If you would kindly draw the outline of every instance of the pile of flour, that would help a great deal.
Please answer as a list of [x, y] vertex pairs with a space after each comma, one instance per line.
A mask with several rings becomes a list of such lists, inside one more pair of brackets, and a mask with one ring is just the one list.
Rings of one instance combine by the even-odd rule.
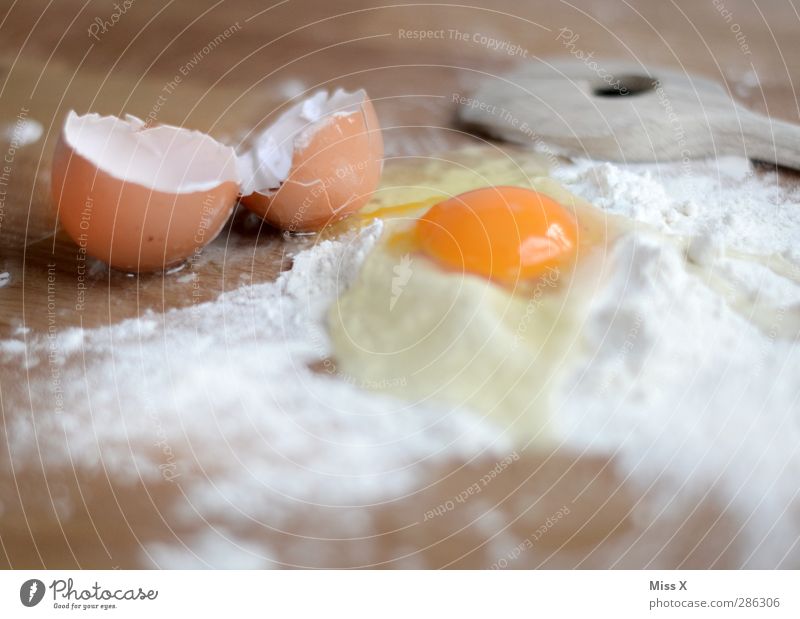
[[[416, 488], [415, 466], [484, 454], [502, 456], [514, 449], [498, 437], [501, 430], [463, 410], [445, 415], [429, 407], [411, 406], [308, 368], [323, 363], [331, 351], [324, 325], [325, 311], [354, 277], [381, 230], [378, 222], [358, 234], [321, 242], [295, 255], [293, 267], [272, 283], [244, 287], [208, 303], [162, 315], [150, 314], [108, 328], [60, 332], [51, 337], [26, 335], [0, 343], [2, 359], [29, 367], [30, 387], [3, 396], [8, 444], [17, 469], [48, 467], [104, 468], [115, 479], [178, 479], [188, 502], [169, 518], [176, 523], [225, 522], [229, 529], [178, 544], [144, 548], [145, 562], [166, 567], [201, 565], [249, 567], [270, 566], [271, 549], [258, 541], [237, 539], [236, 528], [253, 522], [278, 531], [313, 504], [347, 508], [391, 499]], [[562, 441], [574, 450], [615, 454], [628, 476], [644, 487], [657, 483], [669, 489], [662, 497], [663, 511], [688, 488], [701, 494], [712, 485], [724, 507], [734, 510], [742, 523], [743, 565], [772, 567], [798, 561], [797, 475], [800, 470], [800, 381], [795, 379], [800, 360], [796, 339], [777, 338], [731, 308], [701, 275], [711, 269], [750, 294], [795, 312], [800, 301], [800, 286], [762, 264], [732, 255], [773, 254], [799, 265], [800, 195], [786, 195], [774, 174], [756, 176], [746, 160], [728, 159], [692, 165], [632, 166], [578, 162], [553, 172], [564, 185], [608, 212], [627, 217], [639, 224], [614, 246], [608, 283], [594, 301], [583, 329], [583, 350], [561, 381], [555, 422]], [[338, 534], [359, 536], [369, 529], [354, 510], [338, 522]], [[300, 540], [311, 558], [318, 547], [310, 540]]]
[[[740, 562], [749, 568], [798, 565], [800, 526], [797, 477], [800, 472], [800, 348], [797, 334], [777, 337], [782, 323], [800, 316], [800, 271], [787, 278], [748, 256], [777, 256], [797, 266], [800, 235], [800, 195], [783, 191], [774, 173], [755, 177], [748, 161], [724, 158], [718, 162], [696, 163], [688, 172], [682, 165], [628, 166], [582, 162], [555, 172], [566, 186], [606, 211], [628, 217], [641, 224], [618, 242], [609, 259], [615, 264], [607, 285], [596, 299], [583, 330], [587, 349], [583, 361], [563, 382], [557, 419], [564, 441], [574, 447], [615, 454], [632, 477], [645, 486], [657, 483], [669, 489], [661, 496], [664, 511], [686, 490], [702, 493], [713, 490], [723, 508], [734, 513], [742, 528], [735, 540], [744, 548]], [[744, 295], [775, 308], [774, 323], [757, 327], [747, 314], [734, 311], [705, 279], [711, 272]]]
[[[167, 546], [144, 547], [144, 562], [163, 567], [268, 567], [276, 555], [261, 539], [239, 539], [237, 531], [258, 523], [259, 530], [286, 530], [313, 505], [341, 508], [328, 533], [346, 537], [363, 535], [369, 528], [357, 506], [395, 499], [419, 488], [415, 468], [457, 459], [464, 462], [482, 453], [493, 459], [512, 451], [493, 428], [466, 412], [447, 415], [423, 406], [413, 407], [308, 368], [320, 364], [331, 352], [324, 324], [326, 311], [355, 276], [383, 227], [378, 221], [357, 234], [321, 242], [293, 256], [293, 267], [272, 283], [249, 286], [221, 296], [216, 301], [159, 315], [151, 313], [110, 327], [90, 330], [70, 329], [49, 337], [31, 337], [0, 342], [2, 360], [26, 365], [30, 382], [18, 393], [4, 393], [5, 423], [15, 472], [46, 469], [104, 471], [117, 483], [156, 482], [164, 479], [178, 483], [187, 500], [176, 513], [166, 514], [173, 526], [193, 529], [200, 521], [208, 526], [198, 537]], [[298, 564], [318, 564], [319, 550], [310, 539], [297, 539], [290, 558]], [[62, 518], [80, 506], [78, 497], [57, 497]]]

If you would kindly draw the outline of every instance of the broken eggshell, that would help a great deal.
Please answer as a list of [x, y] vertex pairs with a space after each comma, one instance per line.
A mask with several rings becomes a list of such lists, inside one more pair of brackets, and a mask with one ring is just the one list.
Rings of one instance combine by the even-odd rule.
[[380, 126], [372, 103], [363, 89], [350, 93], [340, 89], [331, 95], [322, 90], [287, 110], [270, 126], [251, 141], [250, 148], [239, 156], [239, 170], [242, 181], [242, 203], [269, 223], [282, 230], [301, 231], [317, 230], [360, 209], [377, 189], [381, 175], [384, 151]]
[[166, 125], [149, 126], [134, 116], [119, 117], [69, 113], [55, 151], [52, 170], [52, 193], [62, 227], [86, 253], [122, 270], [134, 272], [163, 270], [187, 260], [219, 234], [234, 208], [237, 196], [241, 196], [242, 203], [274, 226], [289, 231], [317, 230], [360, 209], [378, 187], [383, 163], [383, 140], [374, 107], [363, 89], [350, 93], [340, 89], [331, 95], [321, 90], [287, 110], [271, 126], [251, 140], [250, 148], [237, 157], [234, 150], [199, 132]]
[[234, 150], [199, 132], [166, 125], [149, 127], [138, 118], [128, 116], [124, 119], [92, 113], [82, 116], [70, 111], [55, 150], [52, 171], [52, 193], [61, 225], [73, 240], [88, 254], [122, 270], [136, 272], [163, 270], [185, 261], [219, 234], [234, 208], [239, 190], [239, 178]]

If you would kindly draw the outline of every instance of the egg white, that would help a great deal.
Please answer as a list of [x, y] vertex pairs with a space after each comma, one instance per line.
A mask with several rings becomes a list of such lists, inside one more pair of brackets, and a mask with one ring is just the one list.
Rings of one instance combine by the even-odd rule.
[[[551, 269], [538, 279], [510, 289], [476, 275], [446, 270], [421, 253], [400, 248], [389, 242], [394, 233], [411, 225], [425, 207], [415, 214], [404, 211], [395, 219], [389, 217], [381, 240], [364, 262], [358, 279], [330, 310], [329, 324], [338, 370], [348, 380], [415, 402], [431, 400], [440, 404], [444, 414], [450, 407], [465, 407], [496, 418], [514, 433], [533, 441], [546, 440], [552, 389], [580, 346], [579, 329], [591, 290], [600, 273], [595, 269]], [[394, 198], [397, 204], [412, 197], [421, 201], [432, 194], [454, 195], [476, 187], [497, 184], [512, 184], [530, 187], [574, 208], [590, 209], [552, 179], [527, 174], [532, 169], [541, 175], [541, 159], [527, 154], [528, 160], [511, 164], [505, 159], [473, 161], [471, 166], [440, 166], [439, 181], [419, 187], [400, 183]], [[383, 214], [390, 203], [391, 188], [379, 192]]]

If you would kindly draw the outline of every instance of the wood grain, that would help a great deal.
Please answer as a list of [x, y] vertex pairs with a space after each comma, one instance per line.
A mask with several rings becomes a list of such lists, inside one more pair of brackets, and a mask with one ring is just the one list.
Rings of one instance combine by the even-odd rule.
[[[0, 119], [10, 123], [21, 113], [44, 124], [43, 139], [14, 151], [0, 225], [0, 271], [10, 273], [10, 284], [0, 289], [0, 338], [10, 337], [22, 325], [37, 333], [47, 332], [52, 301], [58, 327], [108, 325], [150, 310], [161, 312], [193, 302], [191, 285], [181, 277], [190, 270], [200, 280], [198, 297], [205, 300], [244, 283], [268, 281], [289, 265], [287, 250], [298, 245], [240, 213], [198, 260], [180, 272], [132, 278], [91, 264], [81, 299], [76, 247], [57, 230], [49, 198], [49, 163], [58, 130], [68, 109], [156, 116], [159, 121], [202, 129], [232, 143], [269, 120], [295, 95], [322, 86], [366, 87], [376, 103], [390, 160], [441, 151], [476, 142], [455, 124], [454, 94], [467, 92], [481, 76], [503, 72], [516, 62], [571, 53], [556, 36], [563, 27], [579, 35], [579, 48], [598, 57], [663, 65], [716, 80], [745, 107], [791, 122], [800, 121], [795, 85], [800, 74], [797, 12], [791, 3], [770, 3], [767, 9], [747, 0], [726, 0], [724, 14], [716, 4], [679, 1], [481, 2], [472, 6], [419, 3], [387, 6], [354, 0], [330, 2], [174, 1], [139, 0], [94, 39], [88, 28], [112, 19], [113, 3], [93, 1], [0, 1]], [[625, 484], [612, 461], [561, 454], [547, 460], [542, 454], [526, 454], [482, 499], [520, 541], [528, 538], [542, 519], [588, 487], [567, 525], [536, 550], [519, 554], [511, 567], [677, 567], [732, 566], [739, 523], [715, 500], [714, 489], [674, 507], [675, 516], [660, 516], [648, 493]], [[43, 470], [14, 475], [13, 456], [6, 445], [1, 451], [0, 565], [14, 568], [148, 566], [140, 551], [146, 542], [187, 540], [194, 531], [173, 529], [162, 514], [183, 500], [169, 484], [135, 487], [85, 471]], [[298, 536], [324, 537], [327, 521], [354, 516], [312, 508], [293, 530], [278, 534], [256, 527], [240, 535], [268, 538], [277, 565], [353, 567], [365, 564], [403, 568], [414, 561], [432, 567], [489, 567], [514, 549], [491, 545], [495, 532], [458, 511], [419, 525], [420, 515], [471, 484], [489, 462], [423, 472], [430, 482], [428, 491], [368, 512], [381, 534], [377, 538], [320, 542], [311, 560], [300, 561], [293, 548]], [[24, 387], [26, 374], [14, 362], [0, 364], [0, 397]], [[84, 502], [81, 511], [61, 514], [49, 491], [55, 486]], [[179, 76], [181, 81], [163, 104], [157, 103], [160, 92]], [[3, 409], [4, 418], [41, 412]], [[422, 39], [404, 32], [443, 32]], [[793, 185], [795, 177], [781, 173], [781, 183]], [[501, 41], [512, 53], [491, 47]]]

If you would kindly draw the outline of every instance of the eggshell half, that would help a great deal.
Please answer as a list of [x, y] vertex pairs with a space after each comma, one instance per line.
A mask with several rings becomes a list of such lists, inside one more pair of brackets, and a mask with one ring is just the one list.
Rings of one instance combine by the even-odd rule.
[[[246, 155], [252, 168], [266, 161], [281, 161], [274, 156], [269, 157], [269, 144], [276, 150], [291, 145], [291, 161], [284, 179], [272, 187], [256, 187], [256, 183], [266, 177], [255, 168], [240, 175], [249, 176], [250, 182], [244, 181], [242, 203], [274, 226], [287, 231], [317, 230], [360, 209], [377, 189], [381, 175], [384, 151], [381, 130], [373, 105], [363, 90], [351, 93], [340, 90], [328, 98], [326, 93], [319, 93], [289, 110], [257, 140], [261, 143]], [[283, 141], [275, 140], [278, 133], [282, 135]], [[295, 128], [295, 132], [287, 131], [287, 125]], [[273, 165], [267, 172], [280, 168]]]
[[201, 133], [164, 125], [149, 127], [133, 116], [122, 119], [94, 114], [80, 116], [70, 112], [55, 150], [52, 171], [52, 192], [59, 219], [65, 231], [88, 254], [122, 270], [136, 272], [163, 270], [187, 260], [219, 234], [234, 208], [239, 188], [239, 180], [234, 150]]

